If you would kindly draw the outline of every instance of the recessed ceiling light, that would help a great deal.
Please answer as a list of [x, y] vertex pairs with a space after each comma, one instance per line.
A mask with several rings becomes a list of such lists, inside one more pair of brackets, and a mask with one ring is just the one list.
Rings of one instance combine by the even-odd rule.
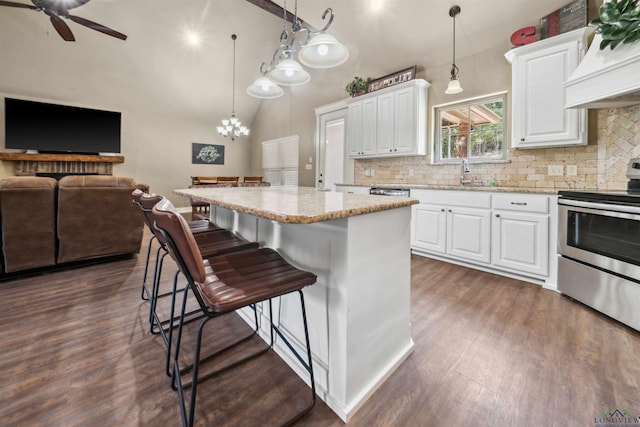
[[185, 38], [188, 44], [195, 47], [200, 45], [201, 41], [201, 38], [199, 34], [193, 31], [187, 31], [185, 35]]

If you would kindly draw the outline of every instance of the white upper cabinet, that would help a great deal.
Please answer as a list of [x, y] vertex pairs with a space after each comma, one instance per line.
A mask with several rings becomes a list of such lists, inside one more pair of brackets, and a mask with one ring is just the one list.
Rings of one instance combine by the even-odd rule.
[[564, 83], [579, 64], [587, 49], [587, 37], [593, 29], [586, 27], [513, 49], [505, 54], [506, 59], [512, 64], [512, 110], [511, 132], [512, 148], [541, 148], [559, 146], [585, 145], [587, 141], [587, 113], [585, 109], [564, 109]]
[[376, 157], [422, 155], [426, 155], [426, 120], [427, 90], [430, 84], [424, 80], [416, 79], [354, 98], [349, 104], [347, 126], [347, 150], [349, 157]]

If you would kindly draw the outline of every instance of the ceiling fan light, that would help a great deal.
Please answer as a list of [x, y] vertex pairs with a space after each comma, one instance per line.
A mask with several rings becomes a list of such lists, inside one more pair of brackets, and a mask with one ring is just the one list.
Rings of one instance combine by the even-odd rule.
[[456, 94], [462, 92], [463, 90], [458, 79], [451, 79], [449, 83], [447, 89], [446, 88], [445, 94]]
[[305, 84], [310, 80], [310, 76], [295, 59], [287, 58], [279, 62], [279, 64], [269, 73], [269, 78], [279, 85], [290, 86], [295, 86]]
[[336, 67], [346, 62], [349, 57], [349, 50], [334, 37], [326, 33], [320, 33], [311, 39], [300, 51], [298, 55], [299, 61], [306, 66], [316, 69], [323, 69]]

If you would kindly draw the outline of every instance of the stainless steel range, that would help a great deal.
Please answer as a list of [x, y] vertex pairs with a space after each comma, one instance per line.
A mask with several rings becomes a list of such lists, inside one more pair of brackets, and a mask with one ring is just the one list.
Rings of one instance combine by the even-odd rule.
[[629, 179], [628, 191], [610, 192], [591, 192], [563, 191], [559, 192], [558, 279], [558, 289], [565, 294], [635, 329], [640, 331], [640, 159], [633, 159], [630, 163], [627, 175]]

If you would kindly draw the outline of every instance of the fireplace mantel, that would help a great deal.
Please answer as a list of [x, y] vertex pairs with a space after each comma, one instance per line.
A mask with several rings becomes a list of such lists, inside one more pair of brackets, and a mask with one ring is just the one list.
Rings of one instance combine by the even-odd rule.
[[0, 160], [17, 161], [36, 161], [40, 162], [44, 161], [71, 162], [108, 163], [124, 163], [124, 156], [111, 156], [95, 155], [73, 154], [56, 154], [24, 153], [13, 153], [5, 152], [0, 154]]
[[27, 176], [36, 175], [36, 173], [90, 173], [104, 175], [113, 175], [113, 164], [120, 163], [124, 163], [124, 156], [110, 156], [96, 155], [74, 154], [53, 154], [0, 152], [0, 160], [15, 162], [15, 174], [21, 176]]

